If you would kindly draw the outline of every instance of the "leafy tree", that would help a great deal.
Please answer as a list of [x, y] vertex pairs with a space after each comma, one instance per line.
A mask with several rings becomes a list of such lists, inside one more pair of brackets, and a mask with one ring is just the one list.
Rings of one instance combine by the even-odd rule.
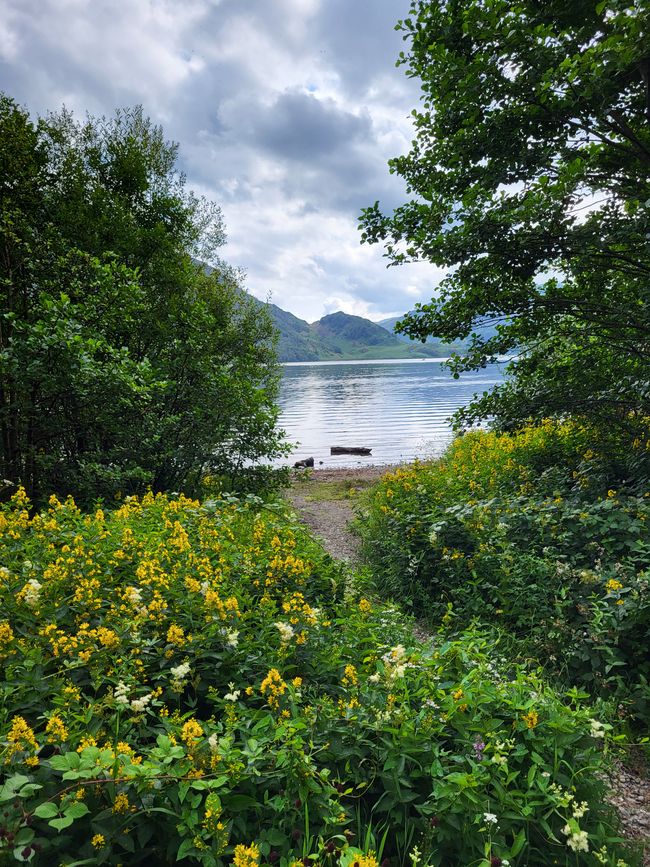
[[[650, 55], [649, 42], [650, 10], [644, 0], [547, 0], [413, 0], [409, 17], [396, 25], [410, 45], [399, 61], [422, 85], [422, 106], [413, 112], [416, 134], [409, 153], [390, 162], [390, 171], [404, 177], [411, 200], [386, 216], [377, 203], [361, 214], [364, 242], [383, 242], [390, 264], [423, 259], [451, 269], [437, 297], [403, 320], [401, 330], [420, 340], [431, 334], [451, 340], [474, 334], [469, 352], [452, 362], [455, 372], [479, 367], [500, 354], [522, 350], [506, 383], [476, 402], [458, 418], [463, 423], [491, 414], [502, 427], [514, 427], [529, 417], [576, 413], [638, 434], [639, 420], [650, 415]], [[477, 323], [499, 324], [493, 337], [473, 331]]]
[[228, 485], [247, 485], [249, 477], [260, 476], [259, 460], [281, 453], [274, 400], [278, 382], [271, 319], [242, 289], [240, 275], [219, 260], [217, 252], [224, 239], [220, 209], [185, 190], [185, 179], [175, 168], [177, 150], [138, 108], [80, 124], [66, 111], [35, 122], [7, 96], [0, 97], [0, 430], [0, 471], [5, 479], [22, 482], [36, 501], [49, 492], [72, 493], [83, 501], [140, 491], [147, 487], [195, 492], [204, 473], [221, 476]]

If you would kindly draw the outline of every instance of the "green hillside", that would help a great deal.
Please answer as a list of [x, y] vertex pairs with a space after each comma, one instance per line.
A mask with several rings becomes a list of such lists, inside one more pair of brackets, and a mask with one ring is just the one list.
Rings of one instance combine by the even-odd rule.
[[279, 333], [277, 350], [280, 362], [294, 361], [396, 359], [438, 357], [437, 347], [410, 341], [406, 343], [382, 326], [361, 317], [338, 312], [326, 316], [314, 323], [310, 324], [273, 304], [268, 303], [267, 307], [273, 318]]
[[[439, 338], [428, 336], [425, 346], [433, 351], [437, 357], [446, 357], [455, 352], [461, 353], [466, 351], [469, 344], [469, 339], [455, 341], [451, 343], [447, 343]], [[406, 335], [395, 333], [394, 329], [397, 323], [403, 316], [391, 317], [379, 321], [379, 325], [386, 329], [401, 341], [408, 345], [413, 345], [414, 342]], [[493, 336], [496, 332], [495, 325], [480, 325], [475, 328], [477, 334], [486, 337]], [[416, 345], [422, 345], [417, 342]]]

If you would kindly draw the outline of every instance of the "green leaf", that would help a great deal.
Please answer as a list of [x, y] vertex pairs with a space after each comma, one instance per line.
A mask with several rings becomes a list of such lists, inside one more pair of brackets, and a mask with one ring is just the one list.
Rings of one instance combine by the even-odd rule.
[[59, 832], [73, 824], [74, 818], [65, 814], [64, 816], [50, 820], [48, 824]]
[[517, 834], [514, 842], [510, 850], [510, 857], [513, 858], [517, 856], [522, 850], [526, 844], [526, 833], [524, 829], [521, 829]]
[[46, 802], [37, 806], [33, 814], [40, 818], [51, 818], [58, 815], [60, 811], [54, 803], [50, 802]]
[[0, 790], [0, 802], [4, 802], [15, 798], [18, 792], [25, 784], [29, 783], [30, 778], [24, 775], [19, 774], [15, 774], [7, 780]]
[[176, 860], [177, 861], [181, 860], [191, 854], [195, 854], [199, 851], [195, 847], [192, 839], [186, 839], [181, 842], [178, 850]]
[[69, 816], [75, 819], [79, 818], [89, 813], [90, 811], [88, 807], [85, 803], [77, 801], [64, 809], [64, 815]]

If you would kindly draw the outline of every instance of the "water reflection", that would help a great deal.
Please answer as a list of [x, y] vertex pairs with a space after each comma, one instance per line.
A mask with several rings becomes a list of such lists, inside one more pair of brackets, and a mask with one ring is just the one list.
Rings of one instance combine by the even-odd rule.
[[[290, 462], [312, 456], [326, 467], [392, 463], [439, 455], [453, 436], [447, 419], [456, 409], [467, 404], [475, 393], [484, 392], [501, 380], [505, 364], [493, 364], [483, 371], [467, 374], [456, 381], [438, 360], [412, 360], [414, 361], [296, 363], [285, 365], [280, 397], [281, 416], [280, 424], [287, 432], [289, 441], [298, 444]], [[332, 445], [371, 447], [373, 456], [366, 458], [351, 456], [330, 456], [329, 451]]]

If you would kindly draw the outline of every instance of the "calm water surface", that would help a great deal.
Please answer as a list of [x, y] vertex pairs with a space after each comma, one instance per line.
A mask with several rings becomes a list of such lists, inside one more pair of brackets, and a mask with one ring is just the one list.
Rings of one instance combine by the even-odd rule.
[[[325, 467], [339, 467], [394, 463], [439, 455], [453, 436], [448, 418], [455, 410], [467, 404], [475, 393], [482, 393], [501, 380], [505, 364], [494, 364], [482, 371], [466, 374], [456, 381], [438, 360], [291, 363], [283, 365], [283, 377], [279, 401], [281, 409], [280, 425], [287, 433], [288, 440], [297, 445], [290, 462], [312, 456]], [[367, 446], [373, 450], [370, 457], [346, 456], [330, 456], [330, 446]]]

